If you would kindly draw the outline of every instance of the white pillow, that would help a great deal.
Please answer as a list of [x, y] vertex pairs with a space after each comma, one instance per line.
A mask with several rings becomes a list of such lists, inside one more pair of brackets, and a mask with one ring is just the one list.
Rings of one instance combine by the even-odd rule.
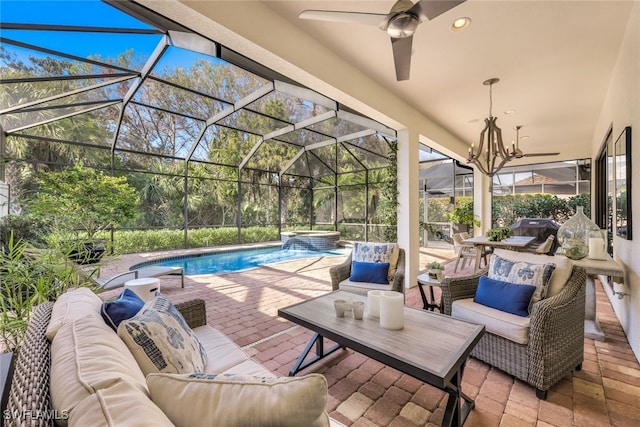
[[207, 363], [207, 356], [203, 347], [180, 313], [170, 301], [162, 294], [157, 294], [155, 298], [148, 301], [140, 311], [133, 317], [120, 323], [118, 330], [118, 335], [125, 343], [133, 355], [145, 376], [151, 373], [182, 373], [203, 372]]
[[92, 314], [96, 315], [100, 318], [100, 311], [103, 301], [90, 289], [81, 287], [81, 288], [72, 289], [59, 296], [52, 309], [51, 319], [46, 330], [46, 335], [50, 342], [53, 340], [58, 330], [65, 324], [86, 316]]
[[146, 378], [152, 401], [177, 425], [184, 427], [240, 427], [249, 426], [310, 427], [322, 427], [329, 426], [329, 419], [326, 412], [327, 398], [327, 381], [321, 374], [311, 374], [300, 377], [263, 377], [217, 374], [199, 374], [183, 375], [151, 374]]

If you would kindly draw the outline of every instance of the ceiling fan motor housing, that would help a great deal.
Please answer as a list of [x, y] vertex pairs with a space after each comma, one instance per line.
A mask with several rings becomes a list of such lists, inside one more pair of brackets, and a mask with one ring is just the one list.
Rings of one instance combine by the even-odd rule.
[[397, 38], [404, 38], [412, 36], [416, 30], [420, 22], [418, 17], [416, 15], [406, 12], [402, 12], [390, 18], [386, 31], [390, 37]]

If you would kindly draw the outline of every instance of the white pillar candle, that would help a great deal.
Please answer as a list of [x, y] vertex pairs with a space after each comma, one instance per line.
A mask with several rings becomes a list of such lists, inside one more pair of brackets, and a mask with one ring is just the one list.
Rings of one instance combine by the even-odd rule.
[[604, 240], [600, 238], [589, 238], [589, 258], [594, 259], [605, 259]]
[[380, 314], [380, 299], [382, 291], [380, 290], [372, 290], [367, 293], [368, 300], [367, 303], [367, 313], [369, 317], [374, 318], [379, 318]]
[[402, 293], [393, 291], [383, 291], [380, 297], [380, 324], [383, 328], [395, 330], [402, 329], [404, 326], [404, 296]]

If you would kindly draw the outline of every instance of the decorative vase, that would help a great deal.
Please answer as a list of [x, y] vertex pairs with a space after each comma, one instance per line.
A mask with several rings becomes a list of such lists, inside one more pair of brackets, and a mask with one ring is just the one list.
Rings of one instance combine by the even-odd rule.
[[591, 254], [594, 259], [600, 259], [605, 258], [604, 251], [605, 234], [593, 221], [584, 214], [584, 210], [582, 206], [577, 206], [575, 215], [561, 225], [557, 233], [558, 242], [564, 253], [568, 258], [578, 260], [587, 257], [590, 253], [590, 246], [593, 253]]

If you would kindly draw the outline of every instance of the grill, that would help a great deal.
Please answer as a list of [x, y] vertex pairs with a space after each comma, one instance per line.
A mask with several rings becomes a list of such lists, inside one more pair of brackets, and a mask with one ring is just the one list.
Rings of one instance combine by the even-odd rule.
[[553, 235], [555, 238], [550, 252], [554, 254], [558, 247], [557, 233], [560, 226], [553, 219], [535, 218], [525, 218], [514, 223], [511, 227], [515, 236], [528, 236], [535, 237], [535, 239], [529, 247], [536, 248], [546, 241], [549, 235]]

